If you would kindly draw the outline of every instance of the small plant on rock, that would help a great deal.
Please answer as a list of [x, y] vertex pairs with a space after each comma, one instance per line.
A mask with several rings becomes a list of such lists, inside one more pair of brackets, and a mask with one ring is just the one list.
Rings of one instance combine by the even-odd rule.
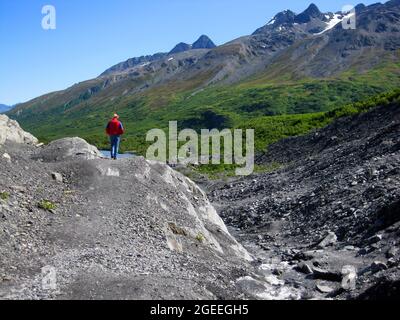
[[10, 195], [8, 192], [0, 192], [0, 199], [6, 201], [9, 199]]
[[199, 232], [197, 236], [196, 235], [196, 240], [200, 242], [201, 243], [203, 243], [205, 240], [205, 236], [201, 233]]
[[43, 200], [39, 202], [38, 206], [39, 208], [44, 210], [51, 211], [55, 210], [57, 208], [56, 204], [55, 204], [48, 200]]

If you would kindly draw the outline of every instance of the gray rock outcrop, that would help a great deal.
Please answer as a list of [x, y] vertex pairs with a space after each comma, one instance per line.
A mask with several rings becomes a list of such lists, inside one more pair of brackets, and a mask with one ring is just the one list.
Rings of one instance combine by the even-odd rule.
[[65, 161], [70, 160], [89, 160], [98, 159], [103, 157], [99, 150], [95, 147], [89, 144], [84, 140], [75, 136], [74, 138], [66, 138], [58, 140], [52, 142], [48, 145], [43, 147], [37, 154], [34, 158], [37, 159], [41, 159], [45, 162]]
[[[0, 229], [4, 231], [0, 235], [0, 299], [238, 299], [249, 296], [236, 285], [239, 278], [252, 275], [251, 256], [232, 236], [203, 191], [190, 180], [164, 164], [148, 161], [140, 157], [112, 161], [103, 158], [97, 149], [80, 138], [70, 138], [55, 141], [46, 146], [39, 148], [26, 145], [4, 146], [13, 161], [9, 162], [0, 158]], [[42, 285], [49, 271], [54, 277], [54, 286]]]
[[0, 146], [7, 142], [12, 142], [20, 144], [27, 144], [36, 145], [39, 140], [29, 133], [24, 131], [19, 125], [16, 121], [10, 119], [5, 115], [0, 115]]

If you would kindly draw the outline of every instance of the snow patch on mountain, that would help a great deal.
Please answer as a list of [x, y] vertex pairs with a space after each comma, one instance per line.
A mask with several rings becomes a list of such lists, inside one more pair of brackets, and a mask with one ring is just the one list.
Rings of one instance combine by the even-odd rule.
[[354, 11], [346, 15], [338, 14], [334, 14], [333, 18], [331, 18], [331, 20], [325, 23], [327, 24], [326, 28], [322, 31], [318, 33], [314, 34], [316, 35], [320, 35], [332, 29], [337, 25], [342, 22], [346, 19], [349, 19], [355, 15]]

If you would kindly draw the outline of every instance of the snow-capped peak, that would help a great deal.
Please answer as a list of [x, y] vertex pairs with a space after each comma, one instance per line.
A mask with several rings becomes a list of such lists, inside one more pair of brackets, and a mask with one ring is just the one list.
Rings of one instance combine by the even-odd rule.
[[351, 18], [354, 14], [354, 12], [350, 12], [345, 15], [341, 14], [334, 14], [332, 18], [327, 22], [326, 23], [326, 28], [322, 31], [318, 33], [314, 34], [316, 35], [320, 35], [332, 29], [337, 25], [340, 23], [345, 19], [347, 19]]

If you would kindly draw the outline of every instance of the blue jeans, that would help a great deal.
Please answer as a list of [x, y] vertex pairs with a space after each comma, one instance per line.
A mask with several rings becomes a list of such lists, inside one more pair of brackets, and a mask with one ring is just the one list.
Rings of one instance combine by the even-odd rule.
[[111, 148], [111, 158], [115, 158], [116, 160], [118, 153], [120, 141], [120, 136], [118, 135], [113, 135], [115, 136], [110, 136]]

